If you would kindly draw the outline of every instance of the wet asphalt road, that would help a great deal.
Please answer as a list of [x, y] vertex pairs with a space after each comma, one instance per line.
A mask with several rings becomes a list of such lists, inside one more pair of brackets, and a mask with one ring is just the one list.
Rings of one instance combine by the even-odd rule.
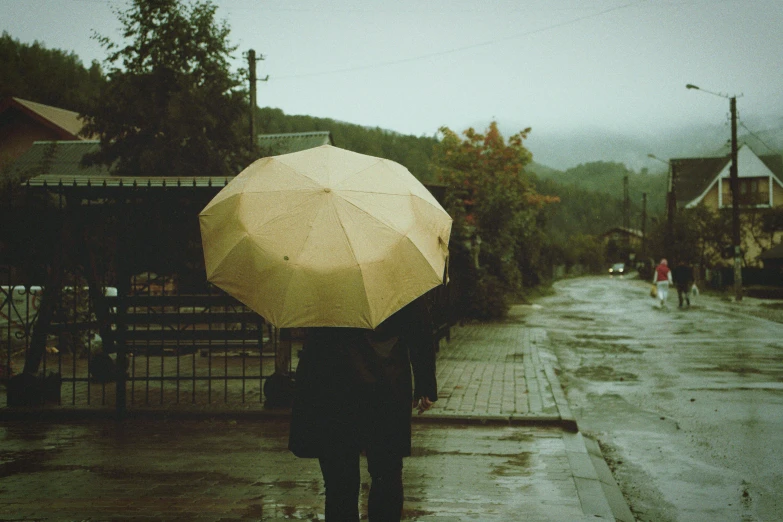
[[596, 437], [632, 510], [639, 521], [763, 521], [783, 520], [783, 324], [753, 317], [746, 312], [755, 305], [749, 299], [737, 304], [709, 296], [696, 296], [690, 308], [678, 309], [676, 292], [670, 292], [667, 311], [658, 309], [648, 294], [649, 284], [634, 278], [614, 278], [606, 276], [561, 281], [555, 285], [556, 295], [540, 299], [527, 315], [527, 325], [544, 327], [561, 366], [560, 379], [581, 431]]

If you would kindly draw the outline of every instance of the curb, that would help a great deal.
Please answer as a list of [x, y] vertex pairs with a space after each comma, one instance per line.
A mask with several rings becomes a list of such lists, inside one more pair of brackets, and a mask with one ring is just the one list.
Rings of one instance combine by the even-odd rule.
[[[533, 355], [538, 361], [539, 366], [543, 367], [561, 422], [566, 426], [569, 431], [578, 432], [578, 425], [576, 420], [572, 413], [561, 384], [557, 375], [555, 368], [559, 369], [559, 364], [555, 355], [548, 350], [544, 350], [545, 357], [542, 357], [538, 347], [538, 342], [531, 342], [531, 351]], [[545, 335], [544, 340], [548, 339]]]
[[[126, 411], [121, 418], [113, 409], [66, 408], [36, 409], [12, 408], [2, 408], [0, 412], [0, 422], [17, 421], [64, 422], [86, 420], [113, 420], [117, 421], [141, 419], [174, 420], [238, 419], [249, 420], [274, 419], [288, 419], [291, 413], [290, 409], [242, 410], [233, 411], [229, 410], [163, 410], [140, 409]], [[557, 416], [514, 415], [508, 416], [449, 414], [430, 412], [426, 414], [412, 416], [412, 422], [419, 424], [448, 424], [531, 426], [559, 427], [572, 431], [576, 424]]]
[[635, 522], [635, 519], [604, 458], [596, 441], [584, 436], [580, 433], [564, 433], [563, 437], [569, 462], [577, 489], [578, 496], [584, 513], [589, 516], [593, 516], [623, 522]]
[[583, 511], [586, 515], [624, 522], [636, 522], [634, 517], [602, 454], [597, 442], [579, 432], [576, 420], [571, 411], [558, 377], [559, 363], [555, 354], [544, 348], [546, 360], [541, 361], [551, 388], [562, 422], [574, 426], [570, 433], [563, 432], [563, 438], [569, 463], [576, 486], [578, 495]]
[[412, 419], [412, 423], [431, 424], [492, 425], [557, 427], [567, 429], [569, 425], [565, 423], [559, 416], [532, 416], [516, 415], [506, 416], [484, 415], [470, 415], [458, 414], [453, 415], [430, 412], [422, 415], [414, 415]]

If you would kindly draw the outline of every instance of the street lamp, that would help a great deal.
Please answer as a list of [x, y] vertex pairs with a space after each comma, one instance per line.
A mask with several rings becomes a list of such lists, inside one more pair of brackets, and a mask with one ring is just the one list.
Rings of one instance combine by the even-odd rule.
[[692, 84], [687, 84], [685, 88], [699, 90], [717, 96], [729, 99], [730, 103], [731, 127], [731, 153], [730, 184], [732, 196], [732, 240], [734, 248], [734, 288], [736, 301], [742, 301], [742, 275], [741, 268], [740, 235], [738, 175], [737, 152], [737, 127], [736, 104], [736, 96], [730, 96], [725, 94], [712, 92]]
[[675, 185], [674, 175], [675, 177], [674, 167], [671, 162], [662, 159], [650, 153], [647, 157], [654, 159], [667, 165], [668, 169], [667, 184], [667, 235], [666, 240], [667, 251], [666, 253], [667, 257], [672, 258], [672, 252], [674, 240], [674, 217], [676, 210], [676, 200], [674, 187]]

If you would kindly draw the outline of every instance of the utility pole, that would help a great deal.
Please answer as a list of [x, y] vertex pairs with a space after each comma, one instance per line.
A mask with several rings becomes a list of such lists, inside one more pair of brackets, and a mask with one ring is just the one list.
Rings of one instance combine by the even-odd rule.
[[672, 255], [674, 251], [675, 234], [674, 233], [674, 218], [676, 211], [676, 201], [675, 186], [676, 170], [675, 163], [669, 161], [669, 178], [667, 196], [667, 239], [666, 254], [673, 263]]
[[629, 187], [629, 179], [628, 175], [625, 175], [623, 181], [623, 192], [624, 196], [623, 201], [623, 226], [625, 230], [625, 238], [624, 245], [626, 258], [630, 252], [630, 210]]
[[255, 150], [257, 145], [256, 127], [255, 120], [255, 116], [257, 104], [257, 81], [268, 81], [268, 75], [264, 78], [259, 80], [256, 75], [256, 62], [264, 59], [265, 58], [262, 54], [256, 59], [256, 54], [254, 49], [249, 49], [248, 54], [249, 77], [250, 111], [249, 119], [250, 125], [250, 138], [251, 150]]
[[729, 99], [730, 103], [731, 131], [731, 154], [730, 177], [730, 185], [732, 196], [732, 240], [734, 252], [734, 290], [736, 302], [742, 300], [741, 244], [740, 231], [739, 192], [738, 167], [737, 154], [737, 121], [736, 96], [729, 96], [725, 94], [708, 91], [692, 84], [687, 84], [685, 88], [690, 89], [700, 90], [716, 96]]
[[250, 108], [250, 116], [249, 114], [250, 122], [250, 139], [251, 149], [255, 149], [256, 139], [255, 119], [256, 99], [256, 55], [254, 50], [251, 48], [248, 52], [249, 78]]
[[643, 193], [641, 226], [642, 237], [642, 241], [641, 256], [643, 260], [647, 260], [646, 241], [646, 228], [647, 214], [646, 210], [647, 202], [647, 193]]
[[737, 156], [737, 127], [736, 96], [731, 96], [730, 101], [731, 125], [731, 156], [730, 179], [732, 195], [732, 237], [734, 249], [734, 289], [736, 301], [742, 301], [742, 284], [740, 230], [739, 199], [738, 161]]
[[665, 249], [664, 253], [667, 258], [671, 258], [672, 250], [672, 246], [674, 239], [674, 217], [676, 210], [676, 200], [674, 188], [675, 186], [675, 166], [673, 160], [665, 161], [651, 153], [647, 156], [667, 165], [668, 169], [667, 174], [667, 223], [665, 239]]

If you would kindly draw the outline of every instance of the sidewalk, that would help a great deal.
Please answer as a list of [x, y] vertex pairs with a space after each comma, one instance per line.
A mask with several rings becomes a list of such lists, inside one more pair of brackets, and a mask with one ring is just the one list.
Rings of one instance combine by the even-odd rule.
[[483, 423], [496, 422], [515, 424], [552, 424], [576, 431], [576, 425], [551, 366], [542, 362], [538, 346], [546, 344], [546, 333], [541, 329], [524, 328], [514, 324], [479, 324], [457, 328], [452, 339], [437, 355], [437, 377], [439, 385], [439, 400], [425, 418], [432, 419], [477, 419]]
[[[286, 414], [273, 414], [211, 417], [137, 416], [120, 423], [111, 420], [35, 421], [10, 420], [0, 415], [0, 520], [323, 520], [323, 487], [316, 461], [294, 458], [286, 449], [288, 424]], [[548, 350], [545, 331], [513, 324], [501, 324], [459, 326], [437, 356], [440, 399], [433, 410], [413, 419], [414, 455], [405, 461], [404, 477], [406, 494], [404, 521], [445, 520], [534, 521], [634, 520], [596, 444], [579, 433], [555, 373], [556, 361]], [[363, 470], [362, 501], [366, 505], [369, 477]]]

